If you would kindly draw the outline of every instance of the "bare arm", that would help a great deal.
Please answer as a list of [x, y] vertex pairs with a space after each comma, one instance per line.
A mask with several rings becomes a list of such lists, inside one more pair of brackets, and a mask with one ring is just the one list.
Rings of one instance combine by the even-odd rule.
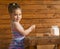
[[17, 31], [21, 33], [21, 34], [25, 36], [29, 34], [34, 28], [35, 30], [35, 25], [33, 25], [27, 29], [25, 31], [24, 28], [21, 26], [22, 25], [17, 22], [14, 22], [14, 25]]

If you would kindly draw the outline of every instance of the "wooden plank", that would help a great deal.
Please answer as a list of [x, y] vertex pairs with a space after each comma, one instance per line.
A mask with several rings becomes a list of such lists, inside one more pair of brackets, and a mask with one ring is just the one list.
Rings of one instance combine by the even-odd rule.
[[21, 22], [23, 24], [35, 24], [46, 23], [60, 23], [60, 19], [22, 19]]
[[[32, 0], [35, 1], [60, 1], [58, 0]], [[28, 1], [33, 1], [31, 0], [25, 0]]]
[[[55, 14], [51, 13], [53, 14], [23, 14], [23, 18], [42, 18], [40, 19], [45, 18], [52, 18], [50, 19], [55, 18], [60, 18], [60, 14]], [[7, 13], [6, 15], [1, 15], [0, 16], [2, 16], [1, 19], [6, 19], [4, 18], [10, 19], [10, 17]]]
[[[60, 6], [58, 5], [46, 5], [48, 4], [44, 5], [30, 5], [26, 4], [28, 5], [21, 5], [21, 8], [24, 9], [36, 9], [34, 10], [39, 9], [56, 9], [54, 10], [59, 9], [60, 9]], [[9, 5], [0, 5], [0, 9], [3, 10], [3, 9], [7, 10], [8, 6]], [[20, 5], [20, 4], [19, 3], [19, 5]], [[3, 7], [5, 8], [2, 8]], [[31, 7], [33, 8], [30, 8]]]
[[[50, 33], [50, 29], [52, 28], [36, 28], [35, 30], [30, 33], [30, 35], [35, 35], [32, 33]], [[5, 29], [3, 28], [2, 32], [0, 28], [0, 35], [7, 35], [11, 34], [11, 30], [7, 28], [5, 32]]]
[[54, 49], [54, 46], [56, 45], [37, 45], [37, 49]]
[[57, 10], [53, 9], [48, 9], [50, 10], [44, 9], [22, 9], [23, 14], [30, 14], [28, 13], [33, 14], [31, 13], [36, 14], [50, 14], [54, 13], [52, 14], [56, 13], [58, 13], [56, 14], [60, 13], [60, 10], [56, 9]]
[[0, 39], [7, 39], [5, 38], [9, 39], [7, 38], [12, 38], [11, 34], [9, 35], [0, 35]]
[[[39, 4], [43, 5], [48, 4], [49, 5], [53, 4], [51, 5], [59, 5], [60, 3], [60, 1], [55, 0], [57, 1], [50, 1], [52, 0], [49, 1], [37, 0], [38, 1], [34, 0], [29, 0], [31, 1], [26, 0], [21, 2], [23, 3], [21, 4], [26, 4], [30, 5], [28, 4], [33, 5], [41, 5]], [[17, 2], [20, 3], [20, 2], [21, 1]]]
[[60, 45], [58, 45], [58, 49], [60, 49]]
[[11, 34], [11, 30], [10, 29], [4, 30], [6, 29], [1, 30], [0, 28], [0, 36], [5, 35], [3, 36]]
[[[23, 9], [56, 9], [54, 10], [59, 9], [60, 9], [60, 6], [58, 5], [25, 5], [21, 6], [22, 8]], [[31, 7], [33, 8], [30, 8]]]
[[55, 1], [51, 0], [46, 0], [48, 1], [44, 0], [18, 0], [20, 1], [16, 0], [9, 0], [11, 1], [5, 0], [6, 1], [3, 0], [1, 2], [0, 0], [0, 4], [7, 4], [11, 2], [16, 2], [20, 4], [39, 4], [37, 5], [42, 4], [60, 4], [60, 1], [58, 0]]
[[0, 19], [10, 19], [10, 16], [8, 15], [3, 15], [5, 14], [1, 15], [0, 14]]
[[[51, 28], [37, 28], [29, 34], [34, 35], [33, 33], [41, 34], [42, 33], [51, 33]], [[10, 29], [7, 28], [5, 32], [5, 29], [3, 28], [2, 32], [0, 28], [0, 35], [7, 35], [12, 34]]]
[[[8, 44], [10, 43], [12, 39], [1, 39], [1, 44]], [[2, 45], [2, 46], [3, 46], [4, 45]]]
[[5, 19], [7, 20], [2, 19], [1, 21], [0, 19], [0, 24], [10, 24], [11, 21], [8, 19], [9, 20]]
[[[25, 24], [35, 24], [46, 23], [60, 23], [60, 19], [39, 19], [35, 18], [37, 19], [22, 19], [20, 23]], [[1, 19], [3, 20], [0, 20], [0, 25], [3, 24], [8, 24], [9, 25], [11, 21], [7, 19], [5, 20]]]
[[[60, 23], [38, 23], [40, 24], [36, 24], [36, 26], [37, 28], [42, 27], [50, 27], [54, 25], [56, 25], [60, 27]], [[3, 25], [4, 24], [0, 25], [1, 30], [3, 28], [10, 28], [11, 26], [7, 24]], [[32, 25], [33, 24], [22, 24], [22, 26], [26, 28]]]
[[[42, 28], [39, 26], [41, 28], [38, 28], [37, 25], [35, 31], [33, 31], [29, 34], [33, 36], [34, 34], [32, 33], [40, 33], [38, 34], [43, 33], [50, 33], [51, 28]], [[1, 35], [7, 35], [11, 34], [11, 33], [10, 29], [6, 28], [7, 27], [4, 28], [2, 27], [3, 30], [1, 31], [0, 32]], [[26, 27], [27, 25], [24, 27], [27, 28], [29, 27]], [[5, 28], [7, 29], [5, 32]], [[41, 26], [44, 27], [46, 26]], [[48, 27], [47, 25], [46, 27]], [[51, 27], [51, 26], [50, 25], [50, 27]], [[59, 27], [60, 27], [60, 26], [59, 25]], [[1, 27], [0, 29], [1, 30]]]
[[[55, 8], [51, 9], [47, 10], [49, 9], [22, 9], [22, 13], [25, 14], [52, 14], [57, 13], [55, 14], [60, 14], [60, 10], [58, 9], [53, 9]], [[9, 14], [7, 10], [6, 8], [6, 10], [4, 9], [1, 10], [0, 8], [1, 13], [0, 11], [0, 15], [5, 14], [3, 15]], [[7, 12], [2, 12], [5, 11]]]
[[[60, 44], [59, 40], [60, 42], [60, 37], [58, 36], [45, 36], [41, 37], [27, 37], [24, 39], [29, 39], [29, 43], [31, 44], [27, 44], [31, 46], [36, 45], [47, 45], [56, 44]], [[45, 41], [45, 42], [44, 43], [44, 41]]]
[[37, 34], [40, 34], [43, 33], [41, 34], [46, 33], [51, 33], [51, 28], [36, 28], [35, 31]]
[[[33, 35], [36, 33], [40, 34], [43, 33], [52, 33], [50, 32], [51, 28], [50, 31], [48, 28], [44, 29], [38, 28], [40, 29], [36, 29], [29, 34], [29, 35]], [[8, 35], [12, 34], [12, 32], [7, 30], [8, 31], [2, 30], [1, 30], [0, 34], [3, 35]], [[33, 33], [34, 33], [34, 34], [33, 34]]]
[[[38, 24], [34, 24], [36, 25], [36, 28], [41, 28], [41, 27], [45, 28], [46, 27], [50, 27], [56, 25], [60, 27], [60, 23], [42, 23]], [[31, 24], [23, 24], [23, 26], [27, 28], [27, 27], [33, 25]]]
[[10, 28], [12, 26], [8, 25], [0, 25], [0, 29], [4, 28], [7, 29], [5, 28]]
[[[31, 36], [34, 36], [36, 34], [38, 35], [38, 34], [41, 34], [41, 33], [44, 34], [44, 33], [51, 33], [49, 30], [43, 29], [42, 31], [41, 28], [40, 29], [36, 29], [35, 31], [30, 32], [29, 36], [31, 35]], [[0, 32], [2, 34], [0, 35], [1, 36], [1, 35], [9, 35], [13, 33], [11, 31], [9, 32], [7, 30], [6, 32], [3, 31], [3, 32]], [[41, 30], [41, 31], [40, 31]]]
[[[36, 11], [36, 12], [33, 11], [33, 12], [31, 11], [30, 12], [27, 12], [25, 13], [23, 12], [22, 16], [23, 15], [23, 18], [60, 18], [60, 11], [56, 11], [56, 13], [55, 12], [53, 12], [53, 10], [52, 11], [50, 11], [50, 14], [49, 11], [45, 11], [45, 12], [44, 11], [41, 11], [41, 13], [39, 11]], [[2, 17], [0, 19], [4, 19], [4, 18], [10, 19], [10, 16], [8, 15], [8, 13], [1, 12], [0, 15]], [[32, 13], [31, 12], [32, 12]]]
[[59, 18], [60, 14], [55, 14], [57, 15], [53, 14], [23, 14], [23, 18]]
[[[14, 34], [10, 31], [6, 31], [2, 30], [4, 32], [0, 32], [0, 36], [3, 37], [1, 36], [6, 36], [9, 35], [7, 36]], [[29, 35], [35, 35], [35, 32], [36, 33], [38, 32], [33, 31], [29, 33], [31, 34]], [[33, 34], [33, 33], [34, 33], [34, 34]]]
[[12, 2], [17, 2], [17, 0], [0, 0], [1, 5], [3, 2], [3, 4], [7, 4], [8, 2], [8, 4]]
[[[54, 18], [56, 17], [52, 15], [55, 15], [53, 14], [34, 14], [36, 15], [32, 14], [23, 14], [23, 18]], [[56, 16], [58, 19], [59, 17], [59, 16], [60, 14]], [[7, 14], [6, 17], [7, 18], [9, 18]], [[3, 17], [4, 17], [4, 15], [0, 15]]]

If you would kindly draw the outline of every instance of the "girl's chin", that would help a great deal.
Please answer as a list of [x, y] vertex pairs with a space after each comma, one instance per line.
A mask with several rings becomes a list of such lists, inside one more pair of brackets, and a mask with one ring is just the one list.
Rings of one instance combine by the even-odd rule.
[[21, 19], [17, 20], [19, 19], [17, 19], [14, 20], [18, 22], [19, 21], [21, 21]]
[[17, 20], [15, 21], [19, 21], [21, 20]]

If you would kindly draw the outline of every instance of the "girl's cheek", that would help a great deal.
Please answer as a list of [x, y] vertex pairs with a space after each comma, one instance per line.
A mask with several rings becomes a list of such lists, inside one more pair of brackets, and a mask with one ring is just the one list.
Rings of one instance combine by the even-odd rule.
[[15, 19], [17, 19], [17, 16], [14, 16]]
[[20, 16], [21, 18], [22, 20], [22, 15]]
[[22, 19], [22, 17], [19, 18]]

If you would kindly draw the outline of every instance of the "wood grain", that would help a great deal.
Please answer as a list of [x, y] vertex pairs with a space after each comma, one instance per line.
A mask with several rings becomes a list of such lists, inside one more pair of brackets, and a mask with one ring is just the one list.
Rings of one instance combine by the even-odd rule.
[[[32, 25], [32, 24], [36, 24], [36, 28], [34, 32], [33, 30], [28, 36], [34, 36], [35, 38], [36, 34], [38, 36], [42, 36], [42, 34], [49, 32], [50, 33], [51, 26], [56, 25], [60, 28], [60, 1], [58, 0], [0, 0], [0, 41], [1, 45], [0, 43], [0, 49], [6, 49], [4, 48], [8, 49], [8, 46], [12, 38], [11, 28], [10, 21], [11, 20], [8, 12], [8, 4], [12, 2], [16, 2], [17, 3], [21, 6], [22, 10], [22, 15], [23, 17], [21, 21], [22, 26], [26, 29]], [[36, 46], [33, 47], [30, 46], [29, 49], [35, 49]], [[37, 46], [38, 48], [39, 46], [40, 45]]]

